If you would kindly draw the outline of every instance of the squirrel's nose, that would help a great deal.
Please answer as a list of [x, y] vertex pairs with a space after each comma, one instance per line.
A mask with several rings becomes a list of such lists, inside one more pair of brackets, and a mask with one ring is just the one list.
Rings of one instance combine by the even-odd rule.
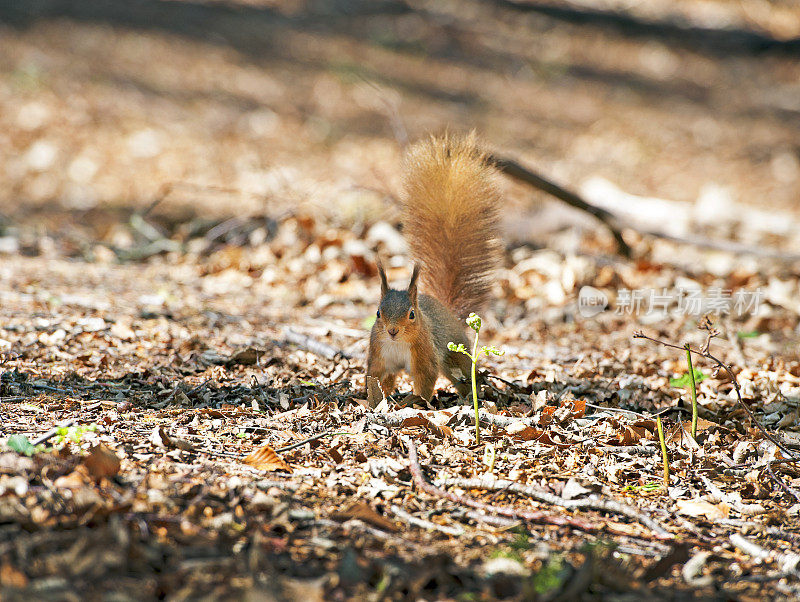
[[391, 337], [395, 337], [398, 334], [399, 330], [399, 329], [395, 327], [392, 327], [387, 329], [388, 333]]

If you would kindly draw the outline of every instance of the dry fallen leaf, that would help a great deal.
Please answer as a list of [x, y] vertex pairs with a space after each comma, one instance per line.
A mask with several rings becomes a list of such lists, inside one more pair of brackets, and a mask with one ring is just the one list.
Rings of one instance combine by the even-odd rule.
[[327, 452], [330, 457], [334, 460], [334, 462], [338, 464], [342, 462], [344, 458], [343, 457], [336, 447], [331, 447]]
[[426, 417], [422, 415], [415, 415], [407, 418], [403, 421], [402, 426], [422, 426], [424, 427], [437, 436], [445, 438], [453, 438], [454, 436], [452, 429], [446, 425], [439, 426], [435, 424]]
[[242, 462], [259, 470], [272, 471], [282, 470], [288, 472], [292, 472], [291, 467], [275, 452], [273, 448], [268, 445], [264, 445], [244, 458]]
[[63, 488], [76, 490], [85, 487], [91, 483], [91, 479], [89, 477], [87, 467], [80, 465], [72, 472], [58, 478], [53, 483], [56, 488]]
[[150, 440], [156, 447], [167, 448], [171, 448], [171, 442], [169, 437], [164, 428], [160, 426], [156, 426], [151, 433]]
[[4, 586], [4, 588], [14, 588], [21, 589], [27, 587], [28, 583], [28, 579], [26, 575], [16, 568], [7, 563], [3, 563], [0, 567], [0, 585]]
[[130, 341], [136, 339], [136, 335], [134, 331], [127, 325], [121, 322], [117, 322], [112, 325], [110, 330], [111, 334], [116, 337], [124, 341]]
[[181, 439], [170, 437], [164, 428], [157, 425], [151, 433], [150, 440], [155, 446], [168, 449], [179, 449], [185, 451], [193, 451], [194, 449], [191, 443]]
[[379, 514], [368, 504], [364, 502], [356, 502], [344, 510], [332, 514], [332, 519], [341, 520], [358, 519], [377, 527], [385, 531], [396, 532], [399, 530], [397, 526], [394, 522]]
[[521, 421], [517, 421], [510, 424], [506, 429], [507, 434], [519, 440], [526, 441], [537, 440], [543, 435], [544, 431], [527, 425]]
[[226, 364], [231, 366], [236, 365], [241, 365], [248, 366], [257, 364], [260, 358], [264, 356], [265, 351], [253, 348], [252, 346], [234, 353], [228, 360]]
[[695, 517], [703, 516], [710, 520], [715, 520], [727, 517], [731, 508], [725, 503], [713, 504], [707, 501], [699, 499], [694, 499], [690, 500], [677, 500], [678, 513], [688, 516]]
[[118, 474], [120, 467], [120, 461], [114, 451], [101, 444], [92, 447], [89, 451], [89, 455], [83, 460], [83, 464], [87, 469], [90, 475], [96, 480], [103, 478], [110, 478]]

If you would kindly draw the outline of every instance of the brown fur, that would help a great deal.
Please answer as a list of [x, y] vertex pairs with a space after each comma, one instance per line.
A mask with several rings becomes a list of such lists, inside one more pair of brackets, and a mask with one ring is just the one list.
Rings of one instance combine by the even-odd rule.
[[[499, 243], [497, 233], [499, 194], [492, 181], [493, 171], [477, 148], [473, 136], [461, 139], [445, 136], [417, 144], [410, 150], [406, 166], [405, 233], [413, 256], [417, 261], [407, 290], [390, 289], [382, 264], [378, 263], [381, 286], [381, 303], [370, 337], [367, 374], [378, 379], [386, 395], [393, 391], [398, 371], [408, 370], [414, 382], [414, 393], [430, 401], [437, 376], [441, 373], [451, 380], [461, 396], [468, 394], [471, 363], [467, 355], [447, 350], [448, 342], [470, 346], [462, 319], [471, 312], [479, 312], [488, 299], [493, 271], [498, 263]], [[418, 293], [418, 281], [428, 294]]]
[[440, 301], [460, 318], [464, 318], [471, 312], [480, 312], [487, 302], [491, 291], [492, 275], [499, 262], [500, 245], [498, 233], [499, 192], [494, 181], [495, 169], [486, 162], [484, 154], [477, 148], [474, 135], [462, 138], [446, 135], [418, 143], [411, 148], [406, 158], [404, 209], [404, 232], [413, 259], [421, 265], [421, 289]]

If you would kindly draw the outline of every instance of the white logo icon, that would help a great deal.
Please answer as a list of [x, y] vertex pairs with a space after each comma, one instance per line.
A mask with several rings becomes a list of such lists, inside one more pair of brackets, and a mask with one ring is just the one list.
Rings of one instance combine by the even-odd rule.
[[602, 291], [590, 286], [585, 286], [580, 289], [578, 299], [578, 311], [581, 316], [589, 318], [595, 316], [605, 310], [608, 305], [608, 296]]

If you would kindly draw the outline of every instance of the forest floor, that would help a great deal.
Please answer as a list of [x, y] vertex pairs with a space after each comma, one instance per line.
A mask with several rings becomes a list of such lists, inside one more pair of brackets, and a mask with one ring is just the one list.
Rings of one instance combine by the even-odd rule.
[[[800, 32], [800, 16], [779, 2], [652, 2], [645, 14], [553, 4], [382, 2], [329, 3], [79, 2], [53, 0], [33, 11], [0, 1], [0, 435], [0, 593], [4, 599], [494, 600], [795, 599], [800, 595], [800, 335], [800, 279], [797, 268], [800, 173], [800, 69], [791, 38]], [[482, 390], [481, 443], [476, 445], [472, 410], [442, 381], [430, 406], [409, 395], [409, 381], [375, 409], [367, 401], [363, 372], [367, 332], [380, 294], [373, 259], [382, 252], [398, 284], [410, 274], [397, 216], [403, 140], [446, 129], [477, 130], [490, 150], [524, 162], [601, 203], [632, 204], [675, 236], [734, 241], [752, 253], [715, 251], [625, 231], [635, 258], [618, 257], [611, 237], [593, 221], [504, 179], [506, 248], [480, 339], [506, 352], [480, 359], [490, 377]], [[699, 353], [694, 356], [700, 416], [696, 438], [689, 435], [689, 377], [683, 345], [687, 342], [730, 366], [730, 373]], [[671, 472], [665, 488], [655, 414], [662, 418]], [[604, 312], [579, 303], [588, 296], [609, 302]]]

